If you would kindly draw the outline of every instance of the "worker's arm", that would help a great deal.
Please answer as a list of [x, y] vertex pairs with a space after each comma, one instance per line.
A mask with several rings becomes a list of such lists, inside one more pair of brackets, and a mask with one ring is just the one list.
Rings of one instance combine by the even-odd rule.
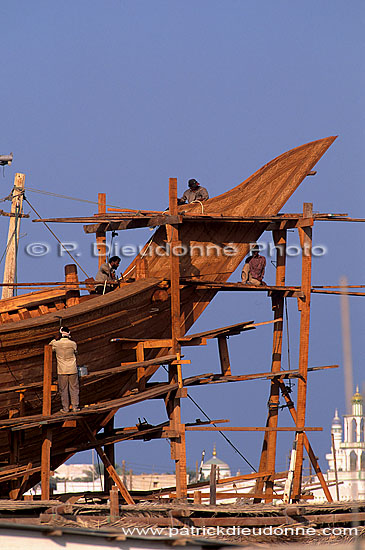
[[188, 200], [186, 193], [186, 190], [180, 199], [179, 197], [178, 200], [178, 205], [180, 205], [185, 204]]
[[199, 191], [199, 200], [204, 201], [208, 199], [209, 199], [209, 195], [207, 190], [203, 187], [201, 187]]

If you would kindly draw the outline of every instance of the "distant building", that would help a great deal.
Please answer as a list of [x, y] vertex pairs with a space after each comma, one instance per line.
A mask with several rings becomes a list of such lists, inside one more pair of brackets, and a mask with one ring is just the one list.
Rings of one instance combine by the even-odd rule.
[[[344, 431], [342, 428], [342, 423], [337, 410], [335, 412], [335, 416], [332, 423], [331, 432], [333, 434], [339, 485], [339, 490], [340, 500], [365, 500], [365, 419], [363, 411], [363, 399], [357, 387], [356, 392], [352, 398], [352, 409], [351, 414], [343, 416], [344, 422]], [[327, 480], [332, 484], [335, 480], [335, 472], [334, 463], [333, 448], [331, 445], [331, 453], [326, 454], [326, 458], [329, 464], [329, 469], [327, 473]], [[336, 487], [331, 485], [330, 490], [333, 497], [336, 500]]]
[[219, 479], [231, 477], [231, 471], [229, 465], [220, 459], [216, 455], [216, 446], [214, 445], [212, 457], [208, 461], [204, 462], [201, 470], [202, 471], [202, 475], [205, 479], [209, 479], [212, 464], [216, 464], [217, 468], [217, 475]]
[[[54, 494], [65, 493], [79, 493], [97, 491], [103, 491], [104, 481], [102, 476], [100, 476], [96, 468], [91, 464], [63, 464], [54, 471], [53, 476], [56, 480], [54, 490]], [[174, 487], [176, 482], [175, 474], [158, 474], [154, 473], [138, 474], [134, 474], [130, 471], [124, 475], [122, 480], [128, 490], [136, 490], [145, 491]], [[40, 484], [35, 490], [29, 491], [35, 494], [40, 494]]]

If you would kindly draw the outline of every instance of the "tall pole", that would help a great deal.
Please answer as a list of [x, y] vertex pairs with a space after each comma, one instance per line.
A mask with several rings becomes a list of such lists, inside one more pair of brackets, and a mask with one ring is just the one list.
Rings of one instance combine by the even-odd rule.
[[[186, 466], [185, 428], [181, 421], [181, 409], [180, 396], [182, 388], [180, 388], [182, 379], [181, 372], [181, 364], [169, 365], [169, 382], [179, 384], [179, 394], [175, 391], [169, 392], [166, 402], [166, 406], [171, 428], [178, 433], [178, 437], [171, 441], [171, 458], [175, 460], [176, 476], [176, 490], [177, 498], [186, 498], [187, 493]], [[178, 339], [180, 336], [180, 276], [179, 257], [177, 253], [179, 245], [179, 236], [178, 227], [173, 225], [167, 225], [168, 234], [170, 261], [171, 295], [171, 320], [172, 352], [179, 357], [181, 349]], [[169, 178], [169, 212], [172, 217], [177, 215], [177, 178]]]
[[[52, 429], [45, 425], [42, 429], [41, 467], [41, 500], [49, 500], [50, 496], [50, 479], [51, 457], [52, 435]], [[51, 346], [47, 345], [44, 348], [44, 360], [43, 383], [43, 397], [42, 412], [43, 416], [49, 416], [51, 413], [51, 394], [52, 372], [52, 350]]]
[[[15, 283], [17, 259], [17, 252], [19, 237], [20, 221], [21, 217], [19, 216], [22, 212], [25, 175], [20, 173], [15, 173], [14, 185], [12, 193], [12, 198], [11, 213], [14, 215], [10, 217], [7, 244], [7, 251], [4, 270], [3, 283]], [[2, 299], [11, 298], [14, 294], [14, 288], [10, 286], [4, 286], [2, 290]]]
[[[303, 458], [304, 437], [305, 433], [302, 430], [305, 426], [306, 405], [307, 391], [307, 380], [309, 345], [310, 313], [311, 285], [312, 247], [312, 226], [313, 222], [308, 221], [308, 226], [298, 228], [302, 252], [302, 271], [301, 288], [304, 298], [297, 300], [300, 305], [300, 332], [299, 355], [299, 372], [297, 396], [297, 410], [296, 427], [300, 429], [297, 433], [297, 446], [295, 467], [292, 494], [295, 501], [299, 500], [301, 495], [302, 468]], [[303, 219], [312, 219], [312, 203], [304, 203], [303, 208]]]
[[[343, 358], [344, 362], [345, 391], [346, 407], [347, 414], [351, 414], [351, 400], [354, 388], [353, 383], [352, 353], [351, 346], [350, 316], [349, 299], [345, 288], [343, 288], [341, 295], [341, 307], [342, 329]], [[340, 284], [342, 288], [348, 286], [348, 279], [344, 276], [340, 278]]]
[[[282, 348], [284, 299], [282, 293], [272, 293], [272, 308], [274, 312], [274, 322], [273, 336], [272, 359], [271, 369], [272, 373], [276, 373], [281, 370]], [[276, 286], [285, 286], [286, 266], [286, 255], [287, 233], [285, 229], [273, 231], [273, 237], [276, 248]], [[259, 471], [267, 471], [274, 475], [275, 471], [276, 453], [277, 435], [276, 431], [265, 432], [260, 462]], [[266, 427], [276, 428], [278, 425], [279, 383], [272, 379], [270, 389], [268, 417]], [[272, 500], [274, 482], [270, 478], [266, 484], [267, 503]], [[264, 482], [261, 477], [256, 483], [256, 493], [262, 494]], [[253, 502], [260, 502], [261, 497], [257, 497]]]
[[[106, 249], [106, 231], [96, 231], [96, 239], [98, 254], [98, 264], [99, 268], [103, 263], [106, 263], [106, 256], [107, 258]], [[106, 193], [98, 193], [98, 214], [106, 214]]]

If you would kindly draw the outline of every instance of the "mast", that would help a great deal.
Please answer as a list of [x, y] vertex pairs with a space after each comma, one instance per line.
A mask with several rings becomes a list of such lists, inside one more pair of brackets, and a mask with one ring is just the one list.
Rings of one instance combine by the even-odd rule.
[[[23, 201], [25, 174], [15, 173], [14, 184], [12, 195], [12, 200], [11, 213], [14, 215], [10, 217], [7, 244], [7, 250], [4, 271], [3, 283], [12, 283], [15, 281], [16, 269], [17, 251], [19, 239], [19, 232]], [[14, 288], [10, 286], [4, 286], [2, 290], [2, 299], [11, 298], [14, 294]]]

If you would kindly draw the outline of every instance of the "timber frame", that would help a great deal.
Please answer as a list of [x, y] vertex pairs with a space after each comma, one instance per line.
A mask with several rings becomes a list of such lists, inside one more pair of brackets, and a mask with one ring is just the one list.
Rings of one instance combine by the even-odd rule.
[[[171, 458], [175, 461], [177, 486], [158, 492], [177, 499], [186, 499], [193, 489], [204, 487], [204, 482], [188, 486], [186, 472], [186, 432], [199, 430], [224, 431], [262, 431], [264, 435], [258, 472], [230, 479], [256, 479], [255, 493], [244, 494], [255, 502], [270, 502], [279, 498], [286, 502], [296, 502], [310, 497], [302, 491], [302, 469], [304, 448], [307, 453], [328, 501], [333, 500], [306, 432], [322, 429], [305, 426], [308, 372], [338, 367], [334, 365], [308, 368], [308, 358], [311, 294], [315, 292], [365, 295], [355, 290], [329, 290], [330, 287], [311, 287], [312, 253], [312, 229], [315, 221], [365, 221], [350, 218], [345, 214], [313, 214], [312, 203], [304, 203], [302, 214], [245, 217], [178, 213], [177, 202], [177, 180], [172, 177], [169, 181], [169, 212], [128, 211], [106, 214], [106, 195], [100, 192], [98, 214], [88, 218], [34, 220], [42, 221], [86, 223], [85, 233], [95, 233], [99, 255], [99, 265], [106, 260], [106, 232], [133, 228], [166, 225], [168, 242], [171, 250], [179, 246], [179, 228], [183, 223], [206, 222], [219, 222], [263, 224], [266, 230], [272, 231], [274, 243], [277, 248], [275, 285], [256, 287], [239, 283], [223, 283], [201, 280], [197, 277], [186, 279], [180, 276], [179, 257], [170, 252], [171, 337], [167, 339], [153, 339], [113, 338], [123, 348], [135, 350], [135, 362], [123, 363], [118, 367], [91, 373], [89, 377], [104, 377], [131, 369], [137, 373], [137, 390], [125, 396], [91, 405], [77, 413], [51, 414], [52, 382], [52, 353], [49, 345], [44, 348], [43, 404], [42, 415], [24, 416], [22, 405], [26, 391], [34, 391], [39, 384], [35, 383], [26, 387], [19, 385], [3, 390], [18, 392], [20, 405], [16, 415], [10, 412], [8, 420], [0, 421], [0, 430], [8, 430], [11, 446], [9, 466], [0, 468], [0, 483], [9, 482], [9, 498], [20, 499], [27, 488], [27, 480], [35, 472], [41, 472], [42, 500], [50, 500], [49, 484], [51, 472], [52, 430], [79, 425], [88, 437], [88, 443], [76, 444], [66, 449], [69, 455], [87, 449], [95, 449], [105, 466], [105, 491], [112, 491], [115, 483], [126, 503], [134, 505], [134, 500], [115, 470], [115, 444], [122, 440], [168, 438], [171, 443]], [[266, 425], [261, 427], [216, 427], [215, 424], [229, 421], [223, 420], [183, 424], [181, 420], [182, 400], [187, 397], [189, 386], [246, 381], [262, 378], [269, 381], [269, 402]], [[182, 336], [180, 321], [180, 291], [182, 285], [192, 285], [203, 290], [227, 291], [266, 292], [272, 303], [273, 320], [256, 324], [250, 321], [199, 333]], [[269, 323], [273, 324], [273, 336], [271, 370], [256, 374], [232, 375], [227, 338]], [[164, 399], [168, 420], [156, 426], [147, 425], [119, 428], [114, 428], [114, 415], [122, 407], [153, 398]], [[300, 315], [299, 360], [297, 369], [285, 371], [281, 369], [283, 329], [284, 301], [287, 296], [297, 298]], [[182, 358], [182, 347], [206, 345], [207, 339], [217, 339], [221, 372], [183, 378], [182, 365], [191, 362]], [[302, 251], [302, 271], [300, 286], [286, 286], [286, 263], [287, 229], [298, 229]], [[23, 431], [36, 426], [42, 426], [42, 445], [40, 463], [21, 466], [17, 463], [19, 444]], [[276, 473], [277, 434], [283, 431], [293, 431], [296, 443], [293, 468], [289, 473]], [[66, 283], [59, 283], [59, 291], [64, 290], [67, 305], [73, 305], [80, 300], [79, 285], [75, 266], [66, 266]], [[147, 367], [167, 365], [168, 379], [167, 383], [148, 383]], [[294, 422], [294, 427], [278, 427], [280, 394], [284, 399]], [[88, 423], [88, 417], [96, 412], [105, 412], [104, 434], [97, 434]], [[296, 401], [289, 393], [285, 379], [297, 378], [298, 388]], [[274, 489], [275, 479], [288, 477], [283, 494], [278, 495]], [[151, 360], [145, 360], [145, 349], [160, 348], [161, 356]], [[137, 264], [136, 279], [148, 277], [142, 258]], [[219, 498], [215, 491], [215, 483], [211, 484], [211, 491]], [[230, 494], [221, 493], [222, 498], [231, 498]], [[59, 292], [56, 288], [54, 294], [57, 299]]]

